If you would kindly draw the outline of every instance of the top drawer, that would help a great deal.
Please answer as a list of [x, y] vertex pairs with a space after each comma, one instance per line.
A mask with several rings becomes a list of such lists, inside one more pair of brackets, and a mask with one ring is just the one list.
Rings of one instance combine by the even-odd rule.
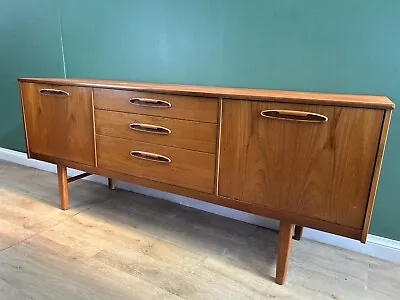
[[107, 89], [94, 89], [94, 102], [95, 108], [116, 111], [128, 112], [132, 113], [166, 117], [189, 120], [200, 121], [204, 122], [217, 123], [218, 102], [218, 98], [208, 98], [185, 96], [152, 93]]

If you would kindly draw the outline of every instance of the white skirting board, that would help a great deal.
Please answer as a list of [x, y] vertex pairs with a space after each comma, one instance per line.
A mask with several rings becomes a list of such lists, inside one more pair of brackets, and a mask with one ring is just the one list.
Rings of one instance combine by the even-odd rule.
[[[305, 228], [303, 235], [304, 238], [369, 255], [378, 258], [400, 263], [400, 241], [393, 240], [369, 234], [367, 239], [367, 243], [363, 244], [357, 241], [312, 229]], [[275, 230], [277, 230], [279, 223], [275, 220], [232, 209], [205, 202], [160, 191], [128, 183], [117, 181], [117, 187], [126, 190], [149, 196], [163, 199], [183, 205], [234, 219]], [[0, 147], [0, 159], [11, 162], [55, 173], [56, 171], [56, 165], [32, 159], [28, 159], [25, 153], [14, 151]], [[101, 176], [93, 175], [84, 179], [97, 182], [103, 184], [107, 184], [107, 179]], [[73, 176], [82, 172], [68, 168], [68, 175]]]

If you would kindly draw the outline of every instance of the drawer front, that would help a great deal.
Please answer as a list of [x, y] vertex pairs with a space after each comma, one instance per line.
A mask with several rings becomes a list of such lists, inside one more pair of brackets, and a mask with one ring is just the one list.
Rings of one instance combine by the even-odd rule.
[[219, 194], [225, 196], [265, 206], [278, 210], [282, 210], [360, 229], [364, 220], [384, 113], [380, 110], [327, 106], [223, 100], [219, 186]]
[[98, 165], [101, 168], [131, 175], [178, 186], [213, 194], [214, 188], [215, 160], [215, 155], [206, 153], [187, 150], [135, 141], [119, 138], [96, 135], [97, 143]]
[[95, 115], [96, 133], [103, 135], [123, 138], [163, 145], [171, 146], [186, 149], [211, 153], [215, 153], [216, 149], [217, 129], [217, 125], [212, 123], [206, 123], [158, 117], [101, 110], [95, 110]]
[[183, 96], [141, 92], [106, 89], [94, 89], [94, 102], [95, 108], [107, 110], [126, 112], [140, 114], [166, 117], [204, 122], [217, 123], [218, 105], [218, 98], [208, 98]]

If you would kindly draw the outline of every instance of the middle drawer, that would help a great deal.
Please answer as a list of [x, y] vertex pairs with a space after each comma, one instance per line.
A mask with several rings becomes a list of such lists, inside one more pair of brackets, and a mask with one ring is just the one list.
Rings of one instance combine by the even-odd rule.
[[186, 149], [212, 153], [216, 153], [217, 128], [216, 124], [182, 120], [151, 116], [126, 113], [101, 110], [95, 110], [95, 115], [96, 133], [102, 135], [118, 137], [156, 144], [176, 147]]

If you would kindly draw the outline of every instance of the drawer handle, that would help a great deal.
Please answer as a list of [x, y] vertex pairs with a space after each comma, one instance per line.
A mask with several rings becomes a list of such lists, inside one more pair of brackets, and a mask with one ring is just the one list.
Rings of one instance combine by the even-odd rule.
[[155, 125], [138, 123], [133, 123], [129, 125], [131, 129], [143, 132], [153, 133], [157, 134], [166, 135], [171, 134], [171, 130], [165, 127]]
[[301, 111], [285, 110], [265, 110], [261, 112], [261, 116], [263, 117], [275, 119], [288, 120], [296, 121], [311, 122], [324, 122], [328, 121], [328, 117], [324, 116], [324, 115], [308, 112]]
[[55, 96], [68, 97], [70, 94], [67, 92], [62, 90], [54, 89], [42, 89], [38, 92], [42, 95], [47, 96]]
[[138, 105], [136, 106], [141, 106], [157, 108], [169, 108], [173, 105], [167, 101], [154, 99], [144, 98], [133, 98], [129, 100], [131, 104]]
[[148, 152], [140, 151], [131, 151], [131, 156], [132, 156], [139, 159], [147, 160], [155, 162], [168, 164], [172, 162], [171, 159], [165, 156], [158, 154]]

